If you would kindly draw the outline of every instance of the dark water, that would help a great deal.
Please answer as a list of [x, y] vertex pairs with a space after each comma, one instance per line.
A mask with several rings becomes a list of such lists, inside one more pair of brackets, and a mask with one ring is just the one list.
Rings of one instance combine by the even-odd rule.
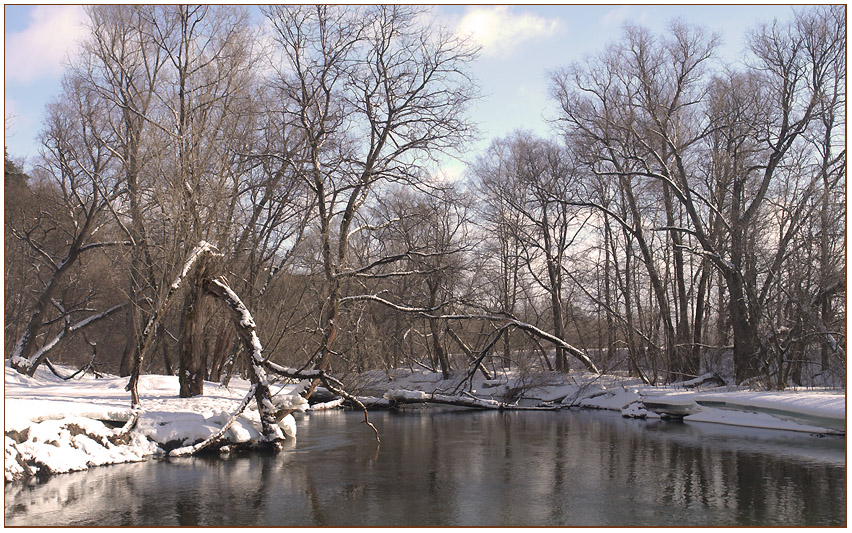
[[55, 476], [40, 484], [11, 483], [5, 486], [5, 525], [88, 525], [429, 526], [749, 526], [791, 526], [846, 525], [845, 440], [786, 432], [726, 427], [720, 425], [628, 420], [609, 412], [473, 412], [418, 410], [405, 413], [371, 413], [371, 418], [380, 431], [383, 443], [377, 445], [357, 413], [332, 412], [315, 414], [299, 422], [298, 439], [277, 456], [241, 455], [226, 459], [194, 458], [95, 468], [86, 472]]

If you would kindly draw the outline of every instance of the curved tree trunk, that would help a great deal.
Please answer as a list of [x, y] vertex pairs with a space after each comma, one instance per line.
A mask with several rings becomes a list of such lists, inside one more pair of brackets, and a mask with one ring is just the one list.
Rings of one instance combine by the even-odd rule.
[[251, 314], [241, 300], [222, 278], [211, 279], [206, 277], [200, 284], [206, 294], [210, 295], [225, 303], [230, 312], [233, 323], [248, 352], [248, 362], [249, 378], [254, 388], [254, 395], [261, 421], [263, 437], [262, 441], [275, 442], [284, 438], [277, 423], [276, 417], [277, 411], [272, 402], [267, 375], [264, 366], [263, 349], [256, 332], [256, 325]]

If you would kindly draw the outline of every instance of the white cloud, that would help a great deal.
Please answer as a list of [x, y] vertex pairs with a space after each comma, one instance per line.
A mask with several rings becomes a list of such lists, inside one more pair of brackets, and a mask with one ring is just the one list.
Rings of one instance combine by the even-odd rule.
[[86, 17], [83, 7], [78, 5], [41, 5], [32, 8], [29, 25], [23, 30], [5, 36], [5, 65], [6, 79], [27, 83], [46, 77], [56, 76], [61, 73], [64, 62], [84, 31], [83, 23]]
[[482, 47], [482, 55], [486, 57], [505, 56], [510, 55], [516, 47], [527, 41], [549, 37], [555, 33], [559, 26], [559, 19], [549, 19], [528, 13], [518, 14], [509, 11], [508, 6], [487, 7], [476, 7], [468, 10], [459, 22], [458, 29], [458, 34], [463, 37], [468, 37], [476, 44]]
[[601, 19], [601, 23], [605, 26], [620, 26], [629, 16], [631, 10], [629, 6], [620, 6], [610, 10], [606, 13], [605, 13]]
[[644, 9], [638, 12], [631, 6], [620, 6], [610, 10], [604, 14], [600, 21], [601, 24], [606, 27], [615, 27], [620, 26], [629, 20], [641, 24], [645, 24], [647, 17], [647, 13]]
[[431, 181], [438, 184], [445, 183], [455, 183], [462, 175], [466, 167], [466, 164], [458, 160], [446, 160], [441, 167], [431, 173]]

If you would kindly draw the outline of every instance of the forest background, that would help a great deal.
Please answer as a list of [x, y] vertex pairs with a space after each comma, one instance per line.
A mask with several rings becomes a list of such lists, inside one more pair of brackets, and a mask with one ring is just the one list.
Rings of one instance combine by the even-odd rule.
[[[4, 168], [5, 348], [13, 366], [27, 374], [49, 359], [128, 375], [137, 371], [178, 374], [183, 396], [200, 394], [205, 380], [222, 381], [248, 370], [245, 351], [227, 313], [206, 297], [204, 280], [224, 279], [251, 310], [268, 359], [287, 366], [325, 369], [343, 377], [366, 369], [414, 366], [449, 372], [476, 367], [566, 371], [572, 368], [629, 373], [653, 384], [679, 381], [707, 372], [759, 386], [845, 385], [845, 6], [810, 6], [745, 30], [736, 61], [712, 31], [677, 19], [654, 31], [634, 23], [575, 62], [553, 63], [546, 72], [549, 112], [540, 126], [484, 139], [471, 115], [488, 89], [471, 71], [494, 47], [454, 30], [428, 10], [405, 6], [341, 7], [301, 6], [263, 8], [259, 14], [234, 6], [99, 6], [86, 8], [86, 33], [63, 73], [61, 94], [46, 108], [37, 151], [22, 161], [7, 151]], [[189, 262], [204, 242], [216, 248], [205, 261]]]

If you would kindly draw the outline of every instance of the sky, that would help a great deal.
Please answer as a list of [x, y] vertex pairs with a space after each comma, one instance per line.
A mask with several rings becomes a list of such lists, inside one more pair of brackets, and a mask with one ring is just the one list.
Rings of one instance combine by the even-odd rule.
[[[471, 117], [479, 126], [481, 138], [461, 161], [445, 163], [444, 170], [450, 178], [464, 171], [465, 162], [487, 148], [492, 139], [505, 136], [518, 128], [546, 136], [551, 129], [546, 118], [554, 116], [557, 107], [549, 98], [549, 72], [599, 52], [609, 43], [618, 39], [625, 23], [640, 24], [659, 34], [675, 17], [722, 34], [723, 44], [718, 53], [725, 61], [734, 62], [741, 58], [746, 31], [760, 23], [789, 19], [793, 13], [790, 6], [768, 5], [733, 6], [729, 5], [682, 6], [670, 5], [500, 5], [437, 5], [432, 8], [435, 15], [444, 25], [463, 35], [469, 35], [482, 51], [470, 67], [479, 84], [482, 96], [471, 109]], [[31, 166], [38, 154], [38, 136], [46, 104], [60, 95], [62, 71], [84, 33], [85, 14], [82, 7], [70, 5], [5, 5], [4, 12], [5, 82], [4, 87], [4, 143], [13, 159]]]

